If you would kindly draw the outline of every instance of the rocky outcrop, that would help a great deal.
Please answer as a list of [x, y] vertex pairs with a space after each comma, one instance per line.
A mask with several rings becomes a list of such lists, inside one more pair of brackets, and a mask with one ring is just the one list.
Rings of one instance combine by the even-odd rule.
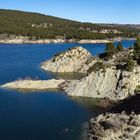
[[90, 120], [89, 131], [89, 140], [139, 140], [140, 138], [140, 115], [137, 115], [133, 113], [129, 115], [128, 115], [124, 112], [120, 113], [114, 114], [113, 113], [109, 113], [103, 114], [97, 117], [98, 118], [93, 118]]
[[54, 89], [59, 89], [60, 84], [61, 84], [66, 81], [61, 79], [59, 80], [53, 79], [51, 80], [19, 80], [14, 82], [8, 83], [4, 85], [0, 86], [3, 88], [16, 89], [28, 89], [39, 90]]
[[118, 101], [126, 98], [130, 96], [135, 94], [135, 92], [134, 92], [138, 84], [139, 86], [140, 84], [140, 78], [139, 80], [140, 74], [140, 68], [138, 65], [133, 71], [133, 72], [124, 71], [115, 69], [116, 68], [106, 68], [106, 70], [105, 71], [101, 70], [96, 72], [93, 72], [86, 77], [80, 80], [71, 81], [71, 82], [61, 85], [68, 95], [73, 96], [80, 96], [98, 98], [108, 98], [114, 101]]
[[55, 72], [77, 72], [86, 73], [90, 66], [91, 65], [97, 61], [96, 59], [92, 57], [92, 56], [88, 51], [81, 47], [76, 47], [72, 48], [65, 52], [61, 53], [60, 53], [56, 55], [51, 59], [43, 63], [42, 64], [41, 68], [48, 71]]
[[123, 59], [133, 54], [133, 49], [127, 49], [114, 55], [109, 61], [102, 59], [97, 56], [93, 57], [88, 51], [81, 47], [74, 47], [65, 52], [59, 54], [55, 56], [51, 59], [47, 61], [42, 64], [42, 69], [54, 72], [77, 72], [86, 73], [89, 75], [79, 80], [73, 80], [65, 83], [61, 85], [62, 89], [64, 89], [67, 94], [67, 95], [74, 96], [90, 97], [97, 98], [109, 98], [110, 100], [117, 101], [124, 99], [130, 96], [135, 94], [135, 90], [138, 85], [140, 85], [140, 66], [136, 64], [133, 71], [129, 71], [119, 68], [118, 70], [117, 66]]

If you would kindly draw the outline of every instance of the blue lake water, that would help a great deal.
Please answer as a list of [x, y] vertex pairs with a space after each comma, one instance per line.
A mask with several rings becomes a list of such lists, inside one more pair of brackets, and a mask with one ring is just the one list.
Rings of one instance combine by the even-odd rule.
[[[85, 126], [86, 122], [91, 118], [89, 117], [95, 116], [104, 111], [105, 110], [98, 106], [99, 100], [95, 99], [77, 98], [72, 98], [65, 95], [62, 91], [52, 92], [45, 91], [41, 92], [25, 92], [9, 90], [4, 89], [0, 89], [0, 140], [63, 140], [81, 140], [85, 138], [84, 133]], [[0, 44], [0, 85], [9, 82], [16, 80], [19, 78], [24, 78], [30, 76], [31, 78], [46, 79], [50, 79], [58, 76], [54, 74], [40, 69], [40, 64], [54, 55], [59, 52], [64, 51], [71, 47], [77, 46], [80, 44], [74, 44], [25, 44], [20, 45], [8, 44]], [[105, 44], [83, 44], [81, 45], [94, 55], [96, 55], [104, 51], [105, 47]], [[122, 43], [124, 47], [129, 47], [133, 46], [134, 41], [123, 41]], [[64, 131], [68, 129], [68, 132]]]

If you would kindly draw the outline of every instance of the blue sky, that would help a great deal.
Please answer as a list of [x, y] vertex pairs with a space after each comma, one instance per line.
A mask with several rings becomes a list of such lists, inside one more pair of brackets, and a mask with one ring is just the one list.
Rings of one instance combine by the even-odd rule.
[[110, 23], [135, 24], [140, 24], [140, 0], [0, 0], [0, 9], [14, 9], [19, 10], [36, 12], [43, 13], [49, 15], [65, 18], [75, 20], [86, 22], [101, 23]]

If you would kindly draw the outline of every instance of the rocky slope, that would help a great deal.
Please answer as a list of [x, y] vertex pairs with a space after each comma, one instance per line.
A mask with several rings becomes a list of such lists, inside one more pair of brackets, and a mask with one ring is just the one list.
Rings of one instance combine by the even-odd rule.
[[87, 65], [87, 63], [92, 63], [91, 65], [96, 62], [96, 59], [92, 57], [92, 56], [88, 51], [83, 48], [79, 46], [80, 47], [75, 47], [70, 49], [67, 51], [56, 55], [51, 59], [43, 63], [42, 64], [41, 68], [48, 71], [55, 72], [77, 72], [86, 73], [90, 66], [90, 64]]
[[101, 70], [96, 72], [93, 72], [86, 77], [80, 80], [75, 81], [71, 81], [70, 83], [62, 85], [63, 89], [65, 90], [68, 95], [73, 96], [80, 96], [98, 98], [108, 98], [115, 101], [121, 100], [126, 98], [130, 96], [135, 94], [135, 92], [134, 92], [137, 86], [140, 85], [140, 67], [134, 67], [136, 68], [132, 72], [117, 70], [112, 68], [108, 68], [104, 71]]
[[104, 114], [101, 115], [96, 118], [92, 118], [90, 121], [89, 126], [89, 140], [139, 140], [140, 138], [140, 97], [139, 91], [137, 91], [138, 93], [137, 95], [133, 96], [118, 103], [118, 105], [113, 107], [109, 110], [108, 109], [108, 113]]
[[94, 119], [93, 117], [90, 121], [90, 123], [89, 140], [139, 140], [140, 138], [140, 115], [137, 115], [133, 113], [129, 115], [128, 115], [124, 112], [120, 113], [114, 114], [113, 113], [109, 113], [103, 114]]

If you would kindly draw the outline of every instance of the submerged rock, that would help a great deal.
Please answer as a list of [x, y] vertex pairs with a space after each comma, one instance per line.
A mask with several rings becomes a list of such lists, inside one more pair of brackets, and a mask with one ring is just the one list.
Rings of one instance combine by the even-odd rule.
[[97, 117], [98, 118], [93, 118], [90, 120], [89, 129], [89, 140], [139, 140], [140, 138], [140, 115], [137, 115], [133, 113], [129, 115], [128, 115], [124, 112], [120, 113], [114, 114], [113, 113], [109, 113], [103, 114]]

